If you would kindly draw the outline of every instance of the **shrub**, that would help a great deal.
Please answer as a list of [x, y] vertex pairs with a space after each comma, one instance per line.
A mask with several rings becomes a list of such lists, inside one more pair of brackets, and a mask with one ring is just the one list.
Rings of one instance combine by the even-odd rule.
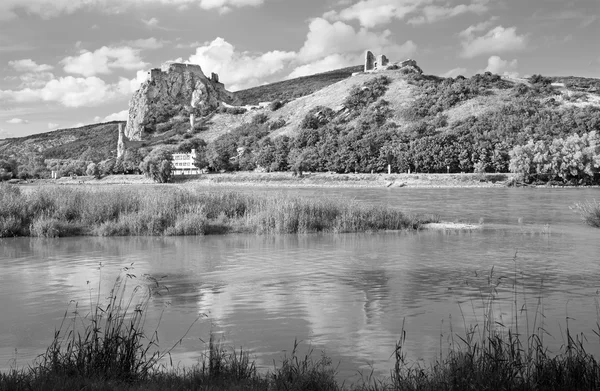
[[349, 94], [345, 99], [343, 105], [350, 110], [359, 110], [369, 105], [385, 94], [390, 83], [390, 79], [386, 76], [378, 76], [367, 81], [361, 86], [356, 86], [351, 90]]
[[251, 123], [254, 125], [259, 125], [263, 124], [267, 122], [269, 118], [267, 114], [265, 113], [259, 113], [253, 116]]
[[596, 228], [600, 228], [600, 202], [593, 200], [595, 201], [588, 201], [584, 202], [576, 203], [572, 206], [571, 205], [571, 209], [579, 213], [585, 223], [591, 226]]
[[323, 126], [327, 125], [335, 115], [334, 111], [330, 108], [322, 106], [316, 106], [309, 111], [305, 116], [302, 121], [300, 127], [303, 129], [318, 129]]
[[271, 101], [270, 107], [269, 105], [271, 111], [276, 111], [285, 105], [285, 102], [281, 100], [276, 100], [272, 102]]
[[220, 113], [235, 115], [239, 115], [247, 113], [247, 109], [243, 107], [235, 106], [231, 107], [227, 106], [222, 106], [219, 110]]
[[286, 125], [286, 120], [281, 117], [278, 118], [278, 119], [271, 122], [268, 125], [269, 130], [273, 131], [281, 128]]
[[155, 149], [140, 163], [140, 170], [147, 176], [159, 183], [166, 183], [171, 181], [173, 171], [172, 155], [168, 150], [162, 149]]

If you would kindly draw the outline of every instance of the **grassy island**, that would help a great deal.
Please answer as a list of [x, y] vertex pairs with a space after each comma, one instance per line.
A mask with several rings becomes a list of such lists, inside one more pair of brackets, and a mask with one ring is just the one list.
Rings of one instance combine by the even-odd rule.
[[189, 188], [158, 186], [140, 188], [102, 187], [41, 186], [24, 190], [18, 187], [2, 185], [0, 189], [0, 237], [24, 236], [45, 237], [58, 237], [84, 235], [107, 236], [164, 235], [199, 235], [244, 232], [262, 234], [273, 234], [331, 232], [339, 233], [372, 231], [417, 229], [424, 223], [437, 221], [434, 216], [410, 216], [396, 209], [378, 206], [371, 206], [347, 199], [307, 199], [279, 194], [246, 194], [229, 191], [208, 192]]

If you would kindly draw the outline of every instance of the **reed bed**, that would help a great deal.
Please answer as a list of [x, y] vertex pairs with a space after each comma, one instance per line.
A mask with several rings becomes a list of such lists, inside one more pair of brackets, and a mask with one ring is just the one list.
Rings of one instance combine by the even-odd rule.
[[590, 201], [587, 201], [574, 204], [571, 208], [580, 214], [584, 222], [589, 225], [596, 228], [600, 228], [600, 202], [594, 200]]
[[[346, 384], [337, 378], [336, 368], [325, 354], [316, 359], [311, 351], [303, 356], [298, 356], [298, 341], [294, 342], [292, 352], [266, 373], [259, 373], [246, 351], [225, 348], [210, 336], [207, 350], [198, 364], [190, 368], [170, 368], [160, 363], [172, 350], [159, 351], [155, 340], [156, 331], [148, 335], [144, 333], [147, 303], [160, 285], [153, 281], [133, 284], [134, 289], [126, 289], [136, 277], [131, 269], [126, 269], [116, 282], [105, 304], [100, 304], [100, 291], [95, 301], [90, 297], [90, 315], [82, 316], [75, 310], [72, 320], [66, 316], [46, 353], [27, 369], [15, 369], [0, 376], [0, 390], [69, 390], [74, 389], [119, 390], [309, 390], [321, 391], [356, 390], [366, 391], [423, 390], [595, 390], [600, 388], [600, 365], [594, 356], [585, 351], [585, 336], [572, 334], [567, 322], [560, 351], [552, 355], [544, 345], [544, 338], [549, 335], [545, 329], [542, 303], [539, 297], [530, 309], [520, 290], [517, 272], [512, 276], [495, 276], [493, 269], [488, 276], [488, 286], [482, 290], [480, 310], [483, 320], [472, 326], [465, 325], [465, 334], [450, 332], [446, 354], [442, 355], [441, 336], [439, 359], [428, 365], [409, 361], [404, 348], [407, 336], [403, 326], [399, 340], [391, 350], [395, 365], [388, 378], [365, 376], [356, 384]], [[506, 326], [494, 316], [494, 306], [503, 282], [512, 279], [513, 312]], [[600, 339], [600, 329], [594, 332]]]
[[141, 188], [113, 187], [105, 188], [95, 187], [53, 186], [36, 188], [28, 192], [22, 192], [20, 188], [8, 185], [0, 185], [0, 237], [20, 236], [53, 237], [84, 235], [110, 236], [149, 235], [200, 235], [233, 232], [249, 232], [275, 234], [287, 233], [336, 232], [356, 232], [382, 230], [416, 229], [423, 223], [435, 221], [435, 216], [409, 216], [396, 209], [364, 205], [354, 201], [342, 199], [332, 200], [307, 199], [279, 194], [265, 194], [239, 193], [230, 191], [204, 192], [189, 188], [169, 187], [147, 187]]

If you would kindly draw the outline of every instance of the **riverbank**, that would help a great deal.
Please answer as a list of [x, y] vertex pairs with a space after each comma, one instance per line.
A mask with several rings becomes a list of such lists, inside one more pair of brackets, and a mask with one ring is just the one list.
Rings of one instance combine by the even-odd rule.
[[225, 189], [221, 191], [202, 191], [196, 188], [183, 186], [155, 186], [151, 187], [127, 186], [83, 186], [39, 186], [25, 188], [8, 185], [0, 185], [0, 237], [22, 236], [57, 237], [86, 235], [101, 236], [167, 236], [220, 234], [238, 232], [262, 234], [287, 234], [325, 232], [342, 233], [387, 230], [416, 230], [424, 223], [437, 222], [437, 216], [414, 216], [390, 207], [366, 205], [356, 201], [342, 198], [332, 199], [307, 199], [277, 193], [269, 194], [244, 194]]
[[[179, 184], [220, 186], [301, 187], [310, 187], [389, 188], [459, 188], [482, 187], [503, 187], [513, 183], [514, 174], [370, 174], [305, 173], [301, 176], [295, 176], [289, 172], [273, 172], [269, 173], [251, 172], [228, 172], [226, 173], [211, 173], [187, 176], [173, 176], [173, 182]], [[122, 184], [150, 184], [154, 183], [151, 179], [141, 175], [110, 175], [100, 179], [86, 176], [72, 178], [67, 177], [56, 180], [34, 180], [27, 184], [82, 184], [99, 185]]]

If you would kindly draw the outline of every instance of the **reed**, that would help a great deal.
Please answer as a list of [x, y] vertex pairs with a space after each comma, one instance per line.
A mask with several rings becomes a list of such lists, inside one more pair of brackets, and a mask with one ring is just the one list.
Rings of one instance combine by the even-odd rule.
[[[481, 311], [481, 322], [468, 326], [464, 314], [465, 330], [463, 336], [450, 330], [447, 353], [443, 356], [440, 336], [440, 357], [429, 365], [408, 361], [405, 347], [407, 336], [403, 325], [399, 340], [391, 351], [395, 364], [388, 378], [368, 376], [358, 383], [347, 385], [337, 379], [336, 369], [325, 355], [315, 359], [312, 351], [302, 357], [298, 355], [298, 344], [295, 340], [291, 354], [283, 357], [281, 363], [267, 372], [258, 372], [247, 351], [224, 348], [211, 334], [207, 350], [198, 364], [190, 368], [169, 369], [159, 362], [171, 351], [159, 352], [156, 348], [155, 330], [149, 339], [143, 329], [148, 300], [152, 294], [147, 285], [137, 285], [128, 291], [127, 284], [135, 279], [130, 268], [113, 285], [107, 306], [98, 306], [99, 292], [95, 302], [90, 298], [93, 311], [88, 318], [81, 318], [77, 309], [70, 320], [66, 315], [50, 346], [37, 362], [27, 369], [14, 369], [0, 376], [0, 390], [60, 390], [83, 389], [122, 390], [176, 390], [199, 389], [222, 390], [313, 390], [317, 391], [348, 390], [376, 391], [409, 390], [590, 390], [600, 389], [600, 365], [594, 356], [585, 351], [583, 335], [574, 335], [569, 328], [568, 319], [563, 337], [564, 342], [558, 353], [552, 354], [543, 343], [546, 336], [542, 300], [536, 298], [534, 308], [529, 308], [516, 268], [512, 275], [497, 275], [492, 268], [477, 304], [472, 303], [474, 311]], [[496, 301], [508, 299], [515, 304], [510, 319], [505, 323], [494, 314]], [[78, 324], [87, 324], [83, 329], [77, 328]], [[596, 335], [600, 338], [600, 330], [597, 325]], [[513, 285], [504, 287], [509, 280]]]
[[580, 214], [583, 221], [587, 224], [591, 226], [596, 228], [600, 228], [600, 202], [594, 200], [576, 203], [570, 208]]
[[434, 217], [411, 217], [396, 209], [364, 205], [355, 201], [343, 199], [329, 200], [307, 199], [275, 193], [271, 194], [247, 194], [230, 191], [206, 192], [191, 188], [165, 187], [130, 188], [114, 187], [110, 188], [58, 186], [39, 187], [23, 193], [19, 188], [3, 185], [0, 188], [0, 237], [21, 236], [54, 237], [85, 235], [110, 236], [145, 235], [200, 235], [233, 232], [249, 232], [273, 234], [287, 233], [334, 232], [356, 232], [384, 230], [416, 229], [423, 222], [431, 222]]

